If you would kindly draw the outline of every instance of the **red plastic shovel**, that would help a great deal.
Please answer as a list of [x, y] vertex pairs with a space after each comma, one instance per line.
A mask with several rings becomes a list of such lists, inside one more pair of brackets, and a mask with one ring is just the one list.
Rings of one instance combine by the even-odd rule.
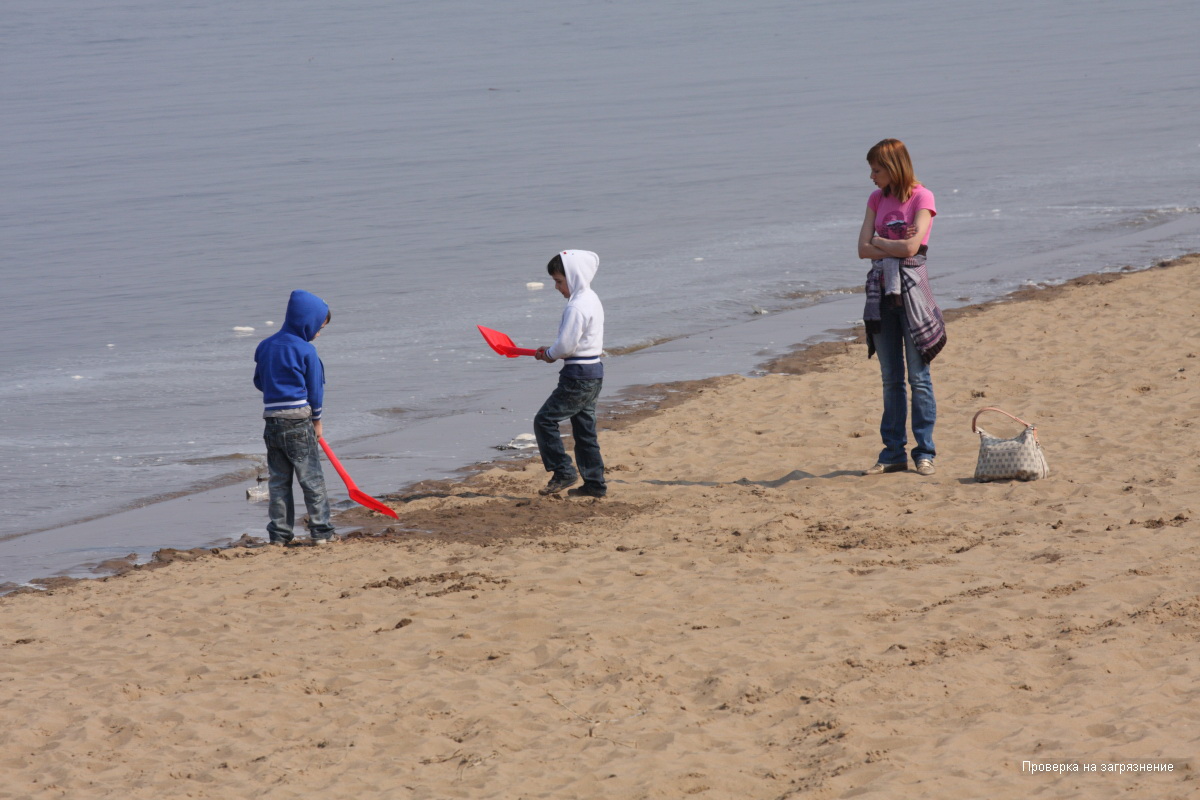
[[484, 338], [494, 351], [501, 355], [512, 358], [524, 355], [533, 357], [536, 353], [536, 349], [518, 348], [507, 334], [477, 324], [477, 326]]
[[323, 438], [318, 441], [329, 460], [347, 487], [350, 499], [364, 506], [394, 518], [398, 519], [397, 513], [386, 505], [358, 489], [356, 485], [347, 473], [329, 445]]

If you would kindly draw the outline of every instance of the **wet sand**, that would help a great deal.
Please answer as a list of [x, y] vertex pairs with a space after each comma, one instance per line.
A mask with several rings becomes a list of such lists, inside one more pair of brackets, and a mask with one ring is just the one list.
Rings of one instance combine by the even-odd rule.
[[[1181, 798], [1195, 795], [1200, 721], [1200, 563], [1200, 337], [1200, 256], [1143, 272], [1096, 276], [950, 316], [948, 345], [932, 367], [939, 406], [937, 475], [860, 476], [878, 452], [879, 377], [861, 342], [822, 345], [776, 362], [766, 378], [724, 377], [676, 393], [652, 413], [610, 424], [602, 439], [611, 485], [606, 501], [538, 497], [546, 474], [533, 462], [493, 467], [461, 482], [430, 484], [387, 499], [400, 511], [399, 523], [356, 510], [342, 521], [362, 530], [334, 546], [161, 552], [157, 567], [0, 598], [0, 797], [659, 798], [1024, 797]], [[977, 483], [971, 416], [991, 404], [1036, 423], [1053, 475], [1034, 483]], [[1171, 771], [1112, 773], [1107, 764], [1171, 765]], [[1018, 428], [998, 417], [981, 421], [993, 434], [1014, 435]], [[1025, 764], [1067, 764], [1066, 772], [1035, 771]]]

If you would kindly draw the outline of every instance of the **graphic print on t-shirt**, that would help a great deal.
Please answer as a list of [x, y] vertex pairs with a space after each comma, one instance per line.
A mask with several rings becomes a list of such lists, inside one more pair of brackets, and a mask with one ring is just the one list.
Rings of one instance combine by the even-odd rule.
[[884, 222], [884, 226], [886, 231], [886, 238], [894, 240], [898, 240], [906, 238], [908, 225], [905, 219], [896, 211], [888, 215], [895, 217]]

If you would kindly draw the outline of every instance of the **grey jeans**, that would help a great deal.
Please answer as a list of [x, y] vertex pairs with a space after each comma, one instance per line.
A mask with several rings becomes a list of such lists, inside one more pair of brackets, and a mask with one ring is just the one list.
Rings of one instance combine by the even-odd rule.
[[266, 419], [264, 434], [269, 472], [269, 521], [267, 531], [271, 541], [290, 542], [293, 538], [294, 516], [293, 479], [299, 479], [309, 517], [308, 526], [310, 535], [314, 540], [331, 538], [334, 533], [320, 458], [320, 451], [311, 419], [291, 419], [275, 417]]
[[604, 491], [606, 485], [596, 426], [596, 402], [602, 386], [602, 379], [577, 379], [560, 376], [558, 385], [534, 418], [534, 431], [545, 470], [552, 472], [556, 478], [568, 478], [576, 475], [576, 469], [562, 444], [559, 423], [569, 418], [572, 427], [578, 473], [582, 475], [585, 485]]

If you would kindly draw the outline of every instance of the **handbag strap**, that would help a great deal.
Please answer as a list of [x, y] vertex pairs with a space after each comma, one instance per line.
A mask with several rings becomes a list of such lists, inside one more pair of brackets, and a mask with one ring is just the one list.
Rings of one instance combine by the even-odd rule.
[[980, 415], [987, 411], [994, 411], [1003, 414], [1013, 420], [1028, 428], [1034, 428], [1035, 432], [1034, 436], [1036, 442], [1036, 427], [1025, 421], [1001, 409], [994, 407], [985, 407], [976, 413], [972, 420], [972, 432], [979, 432], [976, 423]]

